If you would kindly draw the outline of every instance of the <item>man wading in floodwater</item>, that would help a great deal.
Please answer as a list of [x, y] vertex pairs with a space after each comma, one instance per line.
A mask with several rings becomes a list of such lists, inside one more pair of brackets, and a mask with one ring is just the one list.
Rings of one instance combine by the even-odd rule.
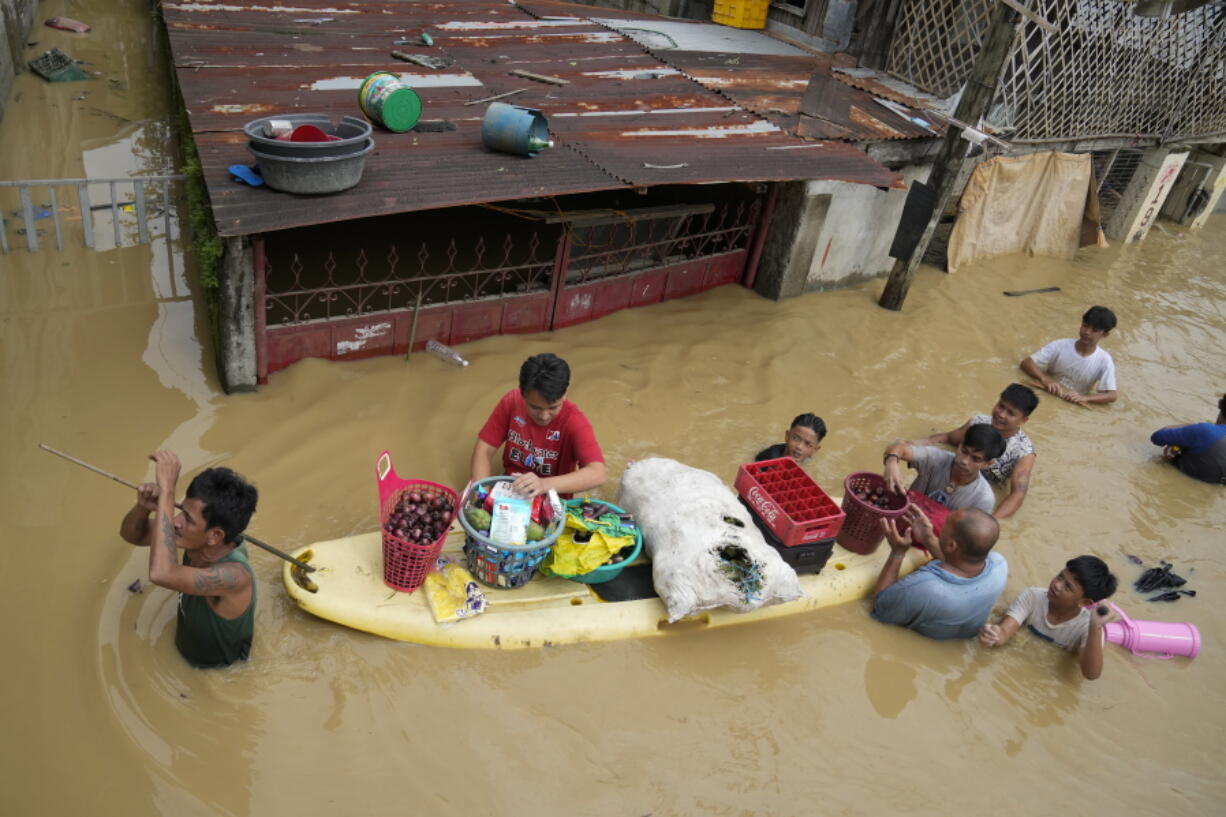
[[[248, 657], [253, 637], [255, 586], [245, 547], [238, 541], [257, 505], [258, 491], [229, 468], [210, 468], [196, 476], [188, 486], [181, 512], [176, 514], [174, 497], [182, 464], [173, 452], [161, 450], [149, 456], [156, 463], [156, 481], [139, 486], [136, 502], [121, 522], [120, 537], [135, 545], [149, 547], [149, 578], [154, 584], [180, 592], [175, 641], [180, 654], [197, 668], [223, 667]], [[177, 558], [177, 548], [185, 550], [181, 565]]]

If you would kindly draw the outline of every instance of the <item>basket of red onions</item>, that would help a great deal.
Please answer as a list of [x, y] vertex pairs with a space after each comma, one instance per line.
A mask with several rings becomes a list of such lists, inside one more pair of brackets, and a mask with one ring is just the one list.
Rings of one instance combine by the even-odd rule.
[[450, 529], [458, 496], [454, 490], [434, 482], [402, 479], [395, 473], [389, 451], [383, 451], [377, 460], [376, 473], [378, 479], [385, 583], [396, 590], [411, 592], [417, 589], [434, 566]]

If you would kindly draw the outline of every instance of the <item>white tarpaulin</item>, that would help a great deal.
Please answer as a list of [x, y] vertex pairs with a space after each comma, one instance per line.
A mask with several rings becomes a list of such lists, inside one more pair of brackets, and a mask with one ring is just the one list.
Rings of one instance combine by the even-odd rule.
[[1092, 170], [1090, 154], [1045, 152], [1016, 157], [998, 157], [979, 164], [968, 182], [959, 204], [959, 214], [950, 238], [948, 253], [948, 270], [953, 273], [959, 266], [977, 259], [1019, 252], [1072, 259], [1080, 243], [1083, 218], [1087, 215], [1087, 200], [1091, 187]]

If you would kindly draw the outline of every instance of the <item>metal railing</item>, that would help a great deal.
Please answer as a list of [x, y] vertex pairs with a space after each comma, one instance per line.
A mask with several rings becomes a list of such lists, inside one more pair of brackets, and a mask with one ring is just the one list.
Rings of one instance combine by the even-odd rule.
[[680, 216], [651, 219], [635, 218], [628, 213], [624, 219], [594, 226], [576, 225], [573, 230], [565, 280], [566, 285], [581, 284], [651, 268], [708, 257], [748, 248], [761, 211], [761, 200], [756, 199], [706, 207], [703, 211]]
[[[10, 253], [9, 221], [22, 224], [15, 232], [24, 238], [26, 249], [33, 253], [40, 250], [40, 233], [46, 233], [38, 222], [50, 219], [57, 249], [63, 249], [65, 232], [69, 223], [79, 221], [85, 247], [95, 248], [95, 213], [103, 212], [109, 215], [115, 247], [123, 246], [125, 237], [134, 237], [138, 244], [150, 243], [150, 222], [160, 216], [164, 222], [165, 236], [172, 235], [173, 201], [171, 185], [186, 180], [184, 175], [152, 175], [128, 177], [92, 179], [82, 178], [0, 181], [0, 192], [16, 189], [18, 210], [8, 210], [11, 200], [0, 200], [0, 253]], [[36, 205], [37, 192], [45, 187], [46, 199]], [[91, 194], [99, 188], [106, 193], [96, 202]], [[66, 196], [60, 195], [68, 187]]]
[[394, 244], [371, 248], [325, 249], [281, 254], [275, 246], [265, 258], [262, 273], [266, 288], [264, 299], [268, 327], [323, 321], [415, 308], [415, 304], [427, 306], [546, 292], [550, 289], [555, 242], [535, 231], [488, 241], [482, 235], [461, 247], [462, 239], [444, 236], [442, 241], [421, 241], [415, 250]]

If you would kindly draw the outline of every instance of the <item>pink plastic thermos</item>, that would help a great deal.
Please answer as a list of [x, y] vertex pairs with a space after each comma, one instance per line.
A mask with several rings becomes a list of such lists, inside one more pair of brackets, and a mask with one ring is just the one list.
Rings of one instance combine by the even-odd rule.
[[1122, 620], [1105, 623], [1104, 634], [1107, 641], [1121, 646], [1138, 655], [1145, 653], [1156, 653], [1144, 657], [1168, 659], [1177, 656], [1192, 658], [1199, 653], [1201, 641], [1199, 631], [1193, 624], [1187, 623], [1132, 620], [1117, 606], [1111, 602], [1111, 606], [1119, 615]]

